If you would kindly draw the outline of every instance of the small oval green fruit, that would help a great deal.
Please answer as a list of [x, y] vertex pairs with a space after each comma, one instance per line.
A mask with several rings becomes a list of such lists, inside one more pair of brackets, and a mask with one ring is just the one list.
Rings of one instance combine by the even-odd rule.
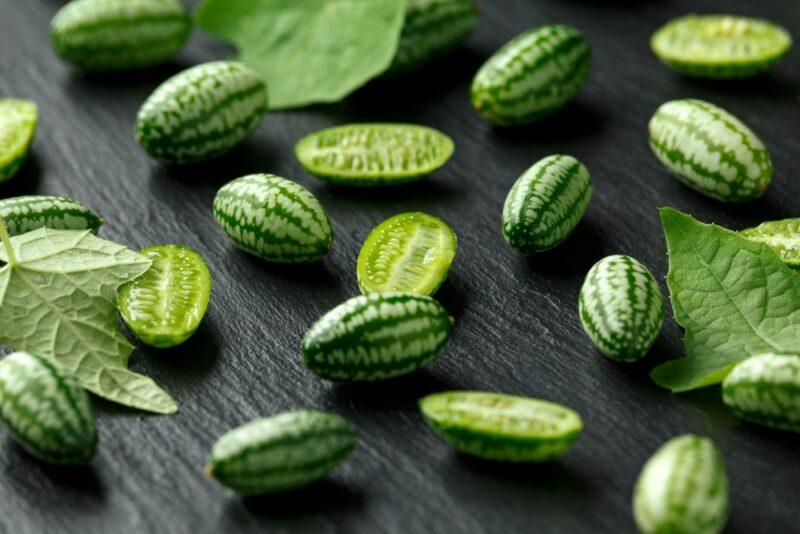
[[8, 198], [0, 200], [0, 215], [6, 226], [10, 236], [20, 235], [44, 227], [59, 230], [89, 230], [95, 235], [103, 224], [103, 220], [85, 205], [77, 201], [63, 197], [36, 195], [28, 195]]
[[0, 98], [0, 183], [7, 181], [17, 172], [27, 158], [35, 133], [38, 117], [38, 108], [36, 104], [27, 100], [7, 98]]

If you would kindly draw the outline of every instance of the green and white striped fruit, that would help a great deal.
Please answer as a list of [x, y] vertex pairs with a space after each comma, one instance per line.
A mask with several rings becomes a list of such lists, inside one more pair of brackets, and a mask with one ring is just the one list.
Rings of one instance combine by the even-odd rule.
[[405, 20], [394, 61], [387, 71], [388, 75], [405, 73], [418, 68], [433, 60], [450, 52], [462, 43], [469, 35], [477, 22], [478, 8], [475, 0], [407, 0]]
[[180, 0], [73, 0], [60, 9], [51, 22], [51, 38], [55, 52], [64, 60], [80, 68], [91, 71], [116, 71], [146, 67], [165, 62], [180, 50], [189, 36], [192, 25], [188, 11]]
[[481, 117], [498, 125], [509, 126], [530, 123], [555, 112], [577, 97], [587, 78], [590, 60], [590, 49], [580, 30], [566, 25], [550, 25], [530, 30], [513, 39], [490, 58], [479, 70], [472, 84], [471, 97], [473, 107]]
[[390, 291], [408, 292], [423, 295], [432, 295], [445, 280], [457, 250], [457, 240], [455, 232], [449, 225], [439, 218], [419, 212], [398, 214], [382, 222], [369, 234], [359, 254], [357, 268], [357, 273], [359, 288], [363, 294]]
[[642, 534], [678, 533], [683, 534], [716, 534], [721, 532], [727, 520], [728, 510], [728, 485], [721, 453], [709, 438], [688, 434], [673, 438], [661, 447], [646, 463], [637, 480], [633, 498], [633, 510], [636, 523]]
[[664, 307], [662, 293], [655, 279], [645, 266], [629, 256], [613, 255], [598, 261], [590, 270], [582, 286], [579, 297], [579, 315], [584, 329], [594, 344], [608, 357], [619, 362], [632, 362], [644, 357], [660, 333], [664, 320]]
[[213, 209], [215, 218], [222, 229], [239, 247], [270, 262], [290, 264], [315, 262], [323, 258], [331, 249], [334, 236], [327, 213], [315, 196], [302, 186], [284, 178], [268, 174], [255, 174], [236, 179], [222, 187], [216, 195]]
[[296, 156], [304, 168], [312, 175], [336, 184], [355, 186], [393, 185], [413, 181], [429, 175], [448, 161], [454, 152], [454, 144], [450, 138], [437, 130], [422, 126], [407, 124], [353, 124], [326, 129], [309, 135], [298, 142], [295, 149]]
[[181, 344], [195, 333], [206, 312], [211, 292], [211, 274], [202, 257], [196, 252], [188, 247], [176, 245], [159, 245], [143, 249], [140, 254], [152, 261], [150, 268], [141, 276], [121, 286], [118, 291], [118, 308], [125, 322], [138, 339], [149, 345], [159, 348], [168, 348]]
[[761, 141], [745, 124], [728, 112], [710, 103], [693, 99], [669, 101], [658, 109], [649, 124], [650, 145], [656, 156], [672, 175], [686, 185], [710, 197], [727, 202], [742, 202], [760, 197], [766, 190], [772, 179], [773, 168], [770, 154]]
[[35, 103], [23, 99], [0, 98], [0, 183], [5, 182], [17, 172], [27, 158], [35, 133], [38, 117], [38, 109]]
[[91, 404], [86, 392], [45, 358], [24, 352], [15, 352], [0, 360], [0, 418], [8, 432], [22, 447], [35, 456], [50, 463], [75, 465], [86, 464], [95, 454], [98, 439]]
[[799, 218], [765, 222], [756, 227], [747, 229], [740, 232], [741, 235], [751, 240], [765, 243], [771, 247], [789, 267], [800, 269], [800, 220]]
[[205, 160], [227, 152], [251, 134], [261, 122], [268, 110], [267, 86], [255, 71], [238, 62], [230, 61], [219, 61], [199, 65], [184, 71], [167, 80], [154, 91], [139, 110], [135, 127], [136, 138], [143, 149], [153, 157], [166, 163], [183, 164]]
[[749, 421], [770, 427], [797, 432], [800, 432], [800, 355], [781, 355], [768, 353], [751, 357], [736, 365], [723, 382], [722, 393], [724, 403], [738, 415]]
[[528, 255], [548, 250], [560, 244], [571, 234], [582, 218], [590, 202], [593, 188], [589, 172], [581, 163], [571, 156], [555, 155], [542, 159], [526, 171], [516, 182], [511, 189], [505, 201], [502, 217], [502, 229], [504, 237], [510, 246], [519, 252]]
[[788, 52], [793, 44], [788, 30], [767, 20], [730, 15], [699, 15], [691, 14], [671, 21], [658, 30], [651, 39], [651, 46], [655, 54], [668, 66], [685, 75], [704, 78], [719, 79], [745, 78], [760, 73], [778, 63]]
[[420, 400], [420, 409], [427, 423], [460, 451], [487, 459], [511, 462], [540, 462], [550, 460], [561, 455], [568, 450], [577, 439], [583, 428], [582, 420], [578, 413], [561, 405], [541, 400], [495, 393], [467, 391], [448, 391], [430, 395]]
[[256, 420], [227, 432], [213, 445], [206, 470], [206, 474], [229, 488], [244, 494], [256, 494], [282, 492], [303, 487], [321, 478], [336, 467], [354, 451], [357, 438], [356, 429], [350, 422], [340, 416], [311, 410], [303, 410], [283, 413], [272, 417]]
[[324, 379], [336, 382], [361, 382], [381, 380], [410, 373], [434, 360], [451, 336], [452, 320], [445, 309], [436, 301], [429, 297], [407, 293], [386, 292], [351, 298], [327, 313], [312, 326], [302, 341], [302, 351], [304, 363], [313, 372]]
[[0, 199], [0, 218], [4, 221], [10, 236], [20, 235], [44, 227], [59, 230], [89, 230], [96, 235], [104, 220], [98, 216], [83, 204], [77, 201], [63, 197], [33, 195]]

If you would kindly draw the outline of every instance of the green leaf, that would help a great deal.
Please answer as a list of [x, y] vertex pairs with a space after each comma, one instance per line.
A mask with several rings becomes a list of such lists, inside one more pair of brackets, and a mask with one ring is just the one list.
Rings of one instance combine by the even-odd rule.
[[8, 239], [0, 226], [5, 251], [0, 251], [0, 259], [7, 263], [0, 270], [0, 342], [17, 350], [34, 352], [52, 358], [73, 375], [83, 387], [100, 396], [118, 403], [158, 413], [175, 413], [178, 407], [168, 394], [147, 377], [127, 370], [128, 360], [133, 348], [120, 331], [116, 308], [117, 286], [144, 274], [151, 261], [120, 245], [97, 238], [88, 231], [59, 231], [44, 228]]
[[651, 375], [655, 382], [674, 391], [685, 391], [719, 383], [736, 363], [750, 356], [767, 352], [782, 354], [800, 353], [800, 276], [784, 264], [775, 252], [765, 244], [750, 240], [719, 226], [702, 224], [689, 216], [669, 208], [663, 208], [660, 213], [667, 241], [670, 267], [667, 279], [676, 320], [685, 328], [686, 357], [659, 365]]
[[239, 48], [240, 60], [261, 73], [268, 83], [270, 107], [276, 109], [299, 107], [313, 103], [339, 101], [388, 68], [394, 58], [404, 20], [405, 0], [205, 0], [197, 10], [196, 19], [199, 26], [212, 35], [235, 44]]
[[752, 240], [763, 242], [772, 247], [782, 260], [789, 266], [796, 269], [800, 269], [800, 218], [773, 221], [765, 222], [758, 226], [741, 231], [740, 234]]

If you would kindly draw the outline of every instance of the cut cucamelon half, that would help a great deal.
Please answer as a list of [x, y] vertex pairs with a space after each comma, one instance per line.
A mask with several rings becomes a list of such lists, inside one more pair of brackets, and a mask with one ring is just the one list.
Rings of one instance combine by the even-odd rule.
[[0, 183], [9, 179], [17, 172], [27, 158], [30, 146], [34, 137], [38, 118], [38, 109], [35, 103], [26, 100], [7, 98], [0, 98]]

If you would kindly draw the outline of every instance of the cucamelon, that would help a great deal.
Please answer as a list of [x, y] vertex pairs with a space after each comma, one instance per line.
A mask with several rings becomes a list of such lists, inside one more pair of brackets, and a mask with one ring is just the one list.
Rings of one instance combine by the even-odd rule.
[[428, 175], [446, 163], [454, 152], [454, 143], [449, 137], [434, 129], [418, 125], [369, 123], [365, 124], [353, 124], [331, 128], [313, 133], [300, 140], [295, 147], [296, 156], [304, 168], [313, 175], [336, 184], [357, 186], [392, 185], [416, 180]]
[[146, 67], [164, 62], [177, 53], [185, 43], [191, 31], [191, 21], [188, 11], [180, 0], [73, 0], [60, 9], [51, 22], [51, 38], [55, 52], [64, 60], [83, 69], [93, 71], [116, 71]]
[[772, 179], [773, 168], [770, 154], [761, 141], [745, 124], [728, 112], [710, 103], [693, 99], [669, 101], [658, 109], [649, 123], [650, 145], [655, 155], [673, 176], [686, 185], [710, 197], [727, 202], [741, 202], [760, 197], [766, 190]]
[[723, 382], [722, 393], [724, 403], [736, 413], [748, 421], [775, 428], [800, 432], [800, 356], [767, 353], [748, 358], [736, 365]]
[[387, 292], [355, 297], [350, 299], [327, 313], [312, 326], [302, 341], [302, 353], [304, 362], [311, 371], [324, 379], [337, 382], [360, 382], [380, 380], [409, 373], [433, 360], [449, 339], [452, 327], [452, 320], [444, 308], [432, 298], [408, 293]]
[[800, 220], [799, 218], [765, 222], [756, 227], [747, 229], [741, 231], [739, 234], [751, 240], [765, 243], [771, 247], [780, 257], [784, 263], [793, 268], [800, 269]]
[[242, 494], [256, 494], [282, 492], [299, 488], [319, 479], [339, 465], [355, 449], [357, 437], [355, 426], [341, 416], [310, 410], [298, 410], [253, 421], [227, 432], [213, 445], [205, 473], [222, 484]]
[[20, 235], [44, 227], [59, 230], [89, 230], [96, 235], [104, 220], [83, 204], [77, 201], [63, 197], [32, 195], [0, 199], [0, 218], [4, 221], [10, 236]]
[[141, 250], [141, 254], [152, 262], [150, 268], [138, 278], [121, 286], [118, 291], [118, 307], [125, 322], [138, 339], [149, 345], [159, 348], [168, 348], [183, 343], [196, 331], [206, 312], [211, 290], [211, 274], [202, 257], [196, 252], [188, 247], [176, 245], [158, 245]]
[[572, 446], [582, 431], [583, 426], [581, 418], [576, 412], [561, 405], [541, 400], [495, 393], [468, 391], [448, 391], [430, 395], [420, 400], [419, 405], [426, 422], [460, 451], [487, 459], [512, 462], [538, 462], [550, 460], [561, 455]]
[[172, 77], [156, 88], [140, 109], [136, 120], [135, 131], [136, 138], [143, 149], [153, 157], [166, 163], [181, 164], [201, 161], [225, 153], [247, 137], [261, 122], [267, 111], [267, 86], [257, 73], [241, 63], [232, 61], [218, 61], [195, 66]]
[[416, 69], [436, 58], [446, 54], [462, 43], [469, 35], [477, 22], [478, 8], [475, 0], [407, 0], [405, 20], [394, 60], [388, 70], [389, 75], [404, 73]]
[[27, 352], [15, 352], [0, 360], [0, 418], [10, 434], [22, 447], [35, 456], [50, 463], [78, 465], [87, 463], [94, 455], [97, 443], [97, 434], [91, 404], [87, 393], [47, 359]]
[[542, 159], [526, 171], [516, 182], [511, 189], [505, 201], [502, 217], [502, 229], [504, 237], [510, 246], [519, 252], [528, 255], [548, 250], [563, 242], [572, 232], [581, 220], [590, 202], [593, 188], [589, 172], [581, 163], [571, 156], [555, 155]]
[[479, 70], [472, 84], [471, 97], [473, 106], [481, 117], [499, 125], [508, 126], [530, 123], [553, 113], [577, 97], [587, 78], [590, 60], [590, 49], [581, 32], [575, 28], [565, 25], [549, 25], [530, 30], [513, 39], [490, 58]]
[[645, 355], [658, 336], [664, 321], [664, 307], [662, 293], [655, 279], [646, 267], [632, 257], [621, 255], [613, 255], [600, 260], [590, 270], [582, 286], [579, 297], [579, 316], [584, 329], [591, 340], [607, 357], [620, 362], [631, 362], [639, 359]]
[[793, 44], [788, 30], [767, 20], [731, 15], [698, 15], [692, 14], [672, 20], [658, 30], [651, 38], [651, 46], [655, 54], [667, 65], [677, 71], [688, 76], [717, 79], [745, 78], [759, 73], [778, 63], [788, 52]]
[[694, 435], [682, 435], [672, 439], [665, 444], [647, 461], [636, 482], [633, 500], [633, 510], [636, 523], [642, 534], [679, 533], [684, 534], [716, 534], [722, 530], [727, 520], [728, 510], [728, 485], [721, 453], [710, 439]]
[[275, 263], [306, 263], [318, 261], [331, 250], [333, 239], [333, 233], [327, 213], [315, 196], [302, 186], [284, 178], [268, 174], [255, 174], [236, 179], [222, 187], [218, 192], [214, 201], [214, 215], [221, 229], [243, 250]]
[[9, 179], [17, 172], [27, 158], [35, 133], [38, 117], [38, 108], [36, 104], [27, 100], [8, 98], [0, 98], [0, 183]]
[[432, 295], [444, 281], [457, 251], [457, 241], [456, 234], [449, 225], [439, 218], [420, 212], [400, 214], [389, 218], [377, 226], [368, 236], [360, 251], [357, 266], [357, 277], [360, 290], [364, 294], [388, 291], [409, 292], [424, 295]]

